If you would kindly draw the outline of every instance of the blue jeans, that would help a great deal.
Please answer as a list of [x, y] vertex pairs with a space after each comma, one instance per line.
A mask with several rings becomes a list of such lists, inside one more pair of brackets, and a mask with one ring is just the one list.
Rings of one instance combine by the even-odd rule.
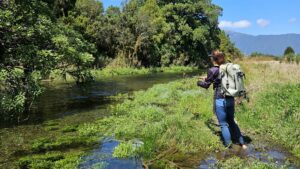
[[233, 96], [232, 98], [230, 97], [231, 98], [221, 99], [216, 99], [215, 102], [215, 112], [218, 119], [220, 125], [223, 138], [226, 146], [228, 146], [232, 143], [232, 139], [237, 140], [238, 140], [240, 144], [244, 144], [244, 140], [242, 135], [238, 126], [235, 122], [234, 117], [235, 102]]

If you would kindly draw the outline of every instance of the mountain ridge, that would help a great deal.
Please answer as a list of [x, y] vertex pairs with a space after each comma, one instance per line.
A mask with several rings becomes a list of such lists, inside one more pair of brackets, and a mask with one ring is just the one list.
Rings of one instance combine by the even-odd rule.
[[283, 34], [275, 35], [253, 35], [242, 33], [230, 31], [225, 31], [226, 33], [230, 38], [233, 43], [235, 43], [236, 47], [240, 49], [244, 54], [249, 55], [254, 52], [257, 52], [265, 54], [269, 54], [273, 55], [280, 56], [283, 54], [286, 47], [290, 46], [294, 49], [296, 53], [300, 53], [300, 34], [292, 33]]

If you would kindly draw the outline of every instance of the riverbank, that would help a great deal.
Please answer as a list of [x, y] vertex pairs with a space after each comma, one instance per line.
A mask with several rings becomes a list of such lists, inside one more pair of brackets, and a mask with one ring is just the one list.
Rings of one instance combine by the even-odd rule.
[[[214, 117], [211, 110], [212, 98], [212, 90], [199, 89], [196, 85], [197, 78], [188, 78], [165, 84], [156, 85], [145, 91], [140, 91], [136, 92], [132, 95], [121, 95], [126, 98], [124, 102], [112, 107], [110, 110], [113, 116], [106, 117], [95, 122], [78, 126], [73, 132], [74, 139], [87, 136], [92, 139], [89, 143], [84, 142], [80, 143], [83, 147], [87, 144], [94, 143], [92, 138], [97, 138], [114, 137], [122, 143], [115, 149], [114, 156], [123, 158], [133, 156], [137, 156], [142, 157], [145, 166], [150, 166], [154, 168], [191, 168], [197, 166], [202, 159], [207, 155], [214, 152], [226, 151], [223, 146], [218, 134], [210, 127]], [[299, 123], [299, 91], [299, 65], [280, 64], [276, 62], [268, 63], [246, 63], [242, 62], [241, 64], [247, 74], [247, 87], [250, 93], [251, 103], [244, 103], [237, 107], [237, 120], [244, 134], [255, 140], [258, 137], [264, 137], [275, 145], [280, 145], [295, 156], [295, 158], [299, 157], [300, 142], [298, 125]], [[221, 168], [238, 168], [241, 166], [244, 168], [272, 168], [277, 167], [275, 163], [267, 164], [261, 161], [250, 158], [242, 159], [235, 157], [225, 158], [218, 162]], [[37, 156], [35, 155], [27, 157], [21, 159], [22, 164], [27, 164], [28, 167], [45, 162], [54, 168], [59, 164], [64, 163], [66, 166], [68, 160], [72, 164], [76, 164], [80, 163], [79, 155], [72, 158], [75, 162], [69, 159], [67, 155], [62, 158], [55, 158], [45, 159], [46, 154]], [[38, 141], [34, 145], [42, 150], [48, 147], [47, 152], [55, 151], [54, 145], [60, 145], [61, 139], [58, 138], [44, 142]], [[133, 146], [137, 139], [142, 144], [138, 148]], [[73, 144], [71, 139], [62, 145]], [[288, 164], [290, 159], [286, 159]]]
[[[142, 68], [132, 68], [128, 67], [120, 68], [107, 67], [102, 69], [92, 69], [90, 70], [91, 76], [95, 79], [102, 79], [120, 76], [127, 76], [144, 75], [148, 75], [156, 73], [164, 73], [168, 74], [183, 73], [183, 74], [198, 71], [198, 67], [182, 66], [171, 66], [169, 67], [162, 67]], [[57, 71], [52, 71], [52, 72], [49, 77], [50, 78], [43, 81], [49, 81], [53, 83], [55, 83], [74, 82], [75, 81], [73, 77], [67, 74], [65, 77], [62, 77], [60, 71], [56, 70]]]

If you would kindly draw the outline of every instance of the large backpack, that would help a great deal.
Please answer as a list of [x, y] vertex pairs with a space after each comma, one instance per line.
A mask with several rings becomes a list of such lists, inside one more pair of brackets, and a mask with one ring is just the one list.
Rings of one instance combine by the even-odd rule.
[[221, 85], [221, 89], [222, 93], [226, 96], [238, 97], [242, 97], [247, 98], [246, 93], [246, 91], [244, 85], [244, 81], [245, 75], [243, 71], [241, 70], [240, 65], [231, 63], [227, 63], [220, 66], [220, 71]]

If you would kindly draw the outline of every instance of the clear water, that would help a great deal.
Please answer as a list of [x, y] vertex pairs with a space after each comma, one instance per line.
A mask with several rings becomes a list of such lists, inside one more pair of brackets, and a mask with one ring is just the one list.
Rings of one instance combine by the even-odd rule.
[[210, 155], [205, 159], [201, 161], [199, 166], [198, 169], [218, 169], [218, 168], [217, 164], [219, 160], [225, 160], [231, 157], [236, 156], [241, 158], [242, 159], [251, 158], [268, 164], [272, 164], [279, 168], [283, 167], [287, 167], [291, 169], [298, 169], [297, 165], [299, 165], [296, 158], [295, 160], [290, 154], [279, 148], [271, 147], [270, 146], [272, 145], [268, 145], [259, 143], [252, 143], [248, 145], [248, 149], [247, 150], [243, 150], [240, 146], [235, 145], [233, 148], [226, 151], [220, 152], [213, 154]]
[[94, 150], [91, 154], [83, 158], [83, 163], [78, 167], [79, 169], [92, 168], [96, 168], [96, 166], [101, 166], [102, 168], [109, 169], [120, 169], [124, 168], [129, 169], [143, 169], [142, 161], [138, 159], [140, 158], [135, 158], [121, 159], [113, 158], [112, 155], [114, 151], [114, 148], [118, 146], [119, 142], [115, 140], [111, 139], [107, 138], [109, 139], [104, 140], [99, 148]]

